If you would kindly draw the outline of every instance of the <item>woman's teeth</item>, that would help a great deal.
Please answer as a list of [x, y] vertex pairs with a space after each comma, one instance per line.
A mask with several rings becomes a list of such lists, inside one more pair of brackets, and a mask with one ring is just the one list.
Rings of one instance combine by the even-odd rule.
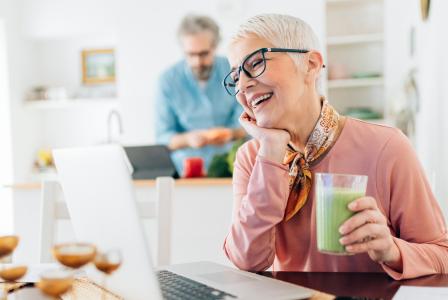
[[251, 106], [254, 108], [263, 102], [272, 97], [273, 93], [267, 93], [269, 94], [265, 94], [256, 98], [251, 101]]

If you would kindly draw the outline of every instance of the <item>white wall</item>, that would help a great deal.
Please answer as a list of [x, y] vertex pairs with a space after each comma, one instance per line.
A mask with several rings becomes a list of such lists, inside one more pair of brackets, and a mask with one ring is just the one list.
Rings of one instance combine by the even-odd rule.
[[88, 34], [94, 35], [103, 34], [108, 34], [112, 32], [116, 32], [117, 26], [117, 15], [119, 14], [118, 7], [119, 0], [96, 0], [94, 1], [84, 0], [18, 0], [23, 3], [22, 12], [24, 16], [22, 23], [23, 31], [32, 38], [51, 38], [80, 36]]
[[[389, 102], [400, 100], [396, 98], [410, 96], [403, 93], [404, 81], [411, 68], [417, 67], [417, 83], [420, 95], [419, 104], [419, 110], [417, 114], [415, 144], [418, 157], [422, 164], [431, 183], [435, 188], [435, 194], [444, 211], [445, 217], [448, 221], [448, 187], [446, 183], [448, 179], [448, 158], [446, 154], [448, 150], [448, 122], [446, 117], [448, 112], [448, 91], [447, 87], [448, 77], [448, 60], [446, 56], [448, 49], [448, 39], [446, 35], [448, 24], [445, 14], [448, 8], [448, 2], [440, 0], [431, 1], [431, 6], [430, 18], [425, 22], [421, 21], [419, 1], [397, 0], [390, 0], [385, 2], [387, 7], [386, 12], [386, 39], [385, 50], [387, 54], [386, 72], [389, 76], [385, 80], [387, 93], [386, 98]], [[416, 29], [415, 58], [410, 57], [410, 30], [412, 26]], [[400, 12], [400, 22], [397, 22], [397, 12]]]
[[116, 44], [116, 37], [112, 34], [102, 34], [98, 36], [87, 35], [47, 38], [31, 38], [29, 43], [32, 43], [34, 63], [32, 67], [34, 73], [39, 75], [33, 78], [28, 84], [27, 89], [36, 86], [45, 86], [62, 87], [66, 89], [70, 98], [84, 98], [89, 96], [88, 91], [104, 90], [110, 86], [103, 87], [82, 87], [82, 73], [81, 54], [83, 49], [103, 49], [114, 48]]
[[[384, 27], [388, 29], [385, 32], [384, 52], [386, 53], [385, 72], [385, 77], [386, 103], [390, 103], [388, 109], [392, 109], [390, 104], [400, 102], [399, 97], [406, 97], [403, 94], [404, 82], [408, 73], [415, 65], [415, 58], [413, 59], [410, 54], [411, 40], [411, 27], [417, 28], [419, 21], [419, 1], [397, 0], [389, 0], [385, 2], [385, 23]], [[400, 22], [397, 21], [397, 12], [400, 11]]]
[[[9, 90], [8, 68], [7, 61], [7, 49], [4, 22], [0, 16], [0, 138], [1, 142], [0, 153], [0, 182], [11, 182], [13, 178], [12, 148], [11, 125], [10, 115]], [[11, 191], [4, 189], [0, 187], [0, 234], [11, 232], [13, 227], [12, 213], [4, 213], [12, 211], [12, 196]]]
[[21, 7], [22, 1], [6, 0], [0, 0], [0, 14], [4, 19], [8, 60], [8, 73], [10, 82], [9, 87], [9, 97], [11, 110], [12, 134], [13, 145], [14, 181], [22, 181], [29, 176], [29, 173], [35, 153], [35, 147], [40, 143], [41, 137], [41, 130], [40, 117], [23, 109], [22, 100], [22, 96], [25, 90], [25, 83], [35, 76], [30, 68], [32, 55], [32, 49], [24, 37], [21, 25], [22, 16], [21, 11]]
[[[23, 41], [19, 24], [21, 19], [20, 10], [20, 1], [8, 0], [0, 0], [0, 17], [2, 24], [0, 42], [0, 124], [1, 155], [0, 162], [0, 184], [11, 183], [27, 176], [32, 160], [34, 146], [39, 143], [39, 134], [40, 130], [39, 118], [23, 111], [19, 101], [23, 88], [23, 78], [30, 76], [29, 63], [30, 49]], [[0, 228], [3, 233], [10, 233], [14, 230], [13, 222], [11, 190], [0, 188]]]
[[448, 151], [448, 107], [447, 103], [448, 99], [448, 75], [447, 71], [448, 65], [448, 59], [446, 55], [448, 51], [448, 38], [446, 34], [446, 28], [448, 28], [448, 20], [446, 17], [446, 11], [448, 11], [448, 2], [441, 0], [431, 1], [431, 8], [429, 20], [424, 23], [421, 22], [418, 28], [418, 58], [419, 74], [418, 74], [421, 97], [420, 107], [421, 107], [417, 120], [417, 151], [431, 179], [435, 173], [435, 186], [436, 194], [445, 212], [445, 216], [448, 216], [448, 187], [447, 183], [448, 177], [448, 159], [447, 155]]

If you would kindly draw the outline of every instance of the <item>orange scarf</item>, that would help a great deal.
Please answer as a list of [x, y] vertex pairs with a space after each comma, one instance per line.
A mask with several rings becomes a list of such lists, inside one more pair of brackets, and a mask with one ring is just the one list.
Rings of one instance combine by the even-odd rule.
[[290, 192], [284, 217], [284, 221], [291, 219], [306, 203], [312, 184], [312, 174], [310, 170], [310, 165], [314, 162], [331, 148], [341, 132], [343, 125], [343, 119], [329, 103], [324, 99], [322, 99], [322, 107], [320, 115], [315, 127], [309, 137], [305, 147], [304, 153], [296, 151], [289, 145], [285, 155], [283, 163], [289, 165], [289, 186]]

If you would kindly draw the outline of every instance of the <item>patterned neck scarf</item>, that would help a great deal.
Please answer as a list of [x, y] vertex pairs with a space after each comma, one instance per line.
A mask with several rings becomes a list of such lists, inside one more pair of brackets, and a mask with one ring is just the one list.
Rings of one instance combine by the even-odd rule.
[[343, 119], [329, 103], [324, 99], [322, 99], [322, 107], [319, 119], [309, 137], [303, 153], [296, 151], [289, 144], [283, 163], [289, 165], [289, 185], [290, 193], [288, 199], [284, 220], [287, 221], [293, 217], [306, 203], [312, 184], [312, 174], [310, 170], [310, 165], [314, 162], [331, 148], [341, 132], [343, 125]]

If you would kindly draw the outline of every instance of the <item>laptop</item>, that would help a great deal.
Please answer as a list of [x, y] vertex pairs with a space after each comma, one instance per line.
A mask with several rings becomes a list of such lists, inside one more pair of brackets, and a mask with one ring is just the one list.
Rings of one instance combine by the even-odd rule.
[[167, 176], [175, 178], [180, 178], [171, 159], [170, 154], [170, 150], [164, 145], [145, 145], [143, 146], [125, 146], [124, 149], [131, 165], [133, 169], [132, 176], [133, 179], [154, 179], [163, 176]]
[[[92, 242], [100, 249], [120, 249], [123, 256], [123, 264], [108, 280], [108, 287], [115, 293], [127, 299], [197, 299], [203, 295], [205, 299], [302, 299], [311, 297], [313, 290], [252, 273], [242, 271], [210, 262], [197, 262], [167, 266], [156, 271], [153, 269], [150, 252], [147, 246], [141, 220], [138, 215], [133, 185], [123, 149], [119, 145], [95, 146], [94, 147], [53, 150], [55, 163], [76, 237], [79, 241]], [[89, 277], [98, 280], [98, 272], [87, 269]]]

